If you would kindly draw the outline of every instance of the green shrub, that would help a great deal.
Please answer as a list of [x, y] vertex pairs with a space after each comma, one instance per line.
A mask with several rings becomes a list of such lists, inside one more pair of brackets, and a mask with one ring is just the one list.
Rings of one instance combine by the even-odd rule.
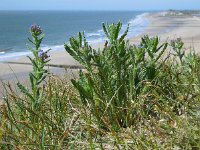
[[[78, 81], [72, 80], [73, 85], [77, 88], [80, 94], [82, 102], [91, 112], [96, 118], [100, 126], [104, 127], [108, 125], [112, 125], [112, 129], [116, 129], [122, 127], [127, 127], [134, 124], [139, 121], [138, 117], [137, 105], [141, 102], [140, 97], [141, 95], [150, 92], [150, 87], [146, 84], [150, 83], [154, 87], [160, 79], [158, 78], [160, 71], [159, 71], [162, 66], [162, 62], [159, 62], [163, 54], [167, 47], [167, 43], [159, 45], [159, 37], [151, 38], [147, 36], [143, 37], [141, 43], [138, 47], [130, 45], [128, 41], [125, 40], [128, 30], [128, 28], [120, 38], [119, 35], [122, 24], [120, 22], [117, 24], [107, 25], [103, 24], [103, 29], [108, 39], [103, 50], [94, 50], [88, 44], [83, 34], [79, 33], [78, 38], [70, 38], [70, 45], [65, 44], [65, 48], [70, 55], [85, 67], [87, 73], [83, 74], [80, 70], [80, 77]], [[149, 104], [144, 104], [148, 107]]]

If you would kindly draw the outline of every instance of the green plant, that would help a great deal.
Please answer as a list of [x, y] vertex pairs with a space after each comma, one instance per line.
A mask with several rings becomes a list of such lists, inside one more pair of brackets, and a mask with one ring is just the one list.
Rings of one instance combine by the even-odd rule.
[[72, 109], [74, 104], [76, 101], [76, 96], [72, 88], [67, 81], [51, 75], [46, 80], [46, 85], [43, 89], [43, 95], [40, 102], [40, 108], [35, 111], [32, 110], [32, 106], [30, 102], [30, 98], [24, 95], [18, 95], [18, 93], [12, 89], [10, 85], [4, 87], [6, 88], [5, 99], [7, 103], [2, 107], [0, 115], [1, 122], [0, 125], [1, 128], [0, 133], [1, 138], [0, 141], [0, 149], [36, 149], [66, 149], [71, 146], [78, 145], [73, 143], [79, 135], [80, 127], [74, 127], [79, 117], [79, 112]]
[[104, 31], [108, 39], [103, 50], [94, 50], [88, 44], [83, 34], [79, 33], [78, 38], [70, 37], [70, 45], [65, 44], [65, 50], [81, 64], [85, 67], [87, 73], [83, 74], [80, 70], [80, 77], [78, 81], [72, 80], [73, 85], [77, 88], [80, 94], [82, 102], [91, 112], [96, 118], [101, 126], [103, 127], [111, 125], [110, 130], [132, 125], [138, 121], [136, 107], [139, 95], [146, 90], [146, 92], [148, 91], [147, 86], [143, 86], [145, 82], [155, 82], [157, 75], [159, 71], [159, 67], [156, 63], [160, 58], [164, 52], [167, 46], [166, 42], [158, 47], [159, 41], [158, 37], [152, 38], [145, 36], [142, 40], [140, 47], [132, 46], [125, 40], [128, 30], [128, 28], [120, 38], [119, 35], [122, 25], [120, 22], [116, 24], [108, 25], [103, 24]]
[[[4, 131], [2, 136], [5, 143], [8, 143], [3, 146], [9, 149], [16, 148], [19, 146], [20, 149], [28, 148], [37, 148], [44, 149], [48, 145], [53, 148], [58, 147], [62, 144], [61, 140], [65, 140], [64, 135], [65, 125], [67, 114], [64, 118], [63, 116], [68, 112], [64, 100], [69, 95], [64, 95], [55, 89], [51, 88], [52, 80], [45, 84], [47, 84], [49, 88], [44, 88], [42, 83], [45, 79], [49, 72], [44, 68], [46, 63], [49, 61], [48, 51], [44, 52], [44, 51], [40, 49], [40, 45], [43, 39], [42, 31], [40, 27], [36, 25], [33, 25], [30, 30], [33, 40], [29, 39], [29, 41], [36, 47], [34, 48], [29, 47], [34, 57], [34, 58], [29, 57], [30, 61], [32, 62], [33, 70], [29, 75], [30, 79], [31, 91], [26, 87], [20, 83], [17, 83], [17, 85], [20, 90], [22, 94], [16, 95], [16, 92], [12, 90], [11, 85], [5, 86], [7, 92], [4, 98], [6, 104], [6, 108], [3, 113], [2, 118], [6, 118], [6, 122], [4, 125]], [[58, 139], [54, 140], [55, 137], [60, 138]], [[43, 93], [47, 90], [46, 94]], [[55, 91], [56, 93], [51, 94]], [[48, 97], [46, 100], [46, 95]], [[65, 90], [62, 92], [66, 92]]]
[[29, 75], [31, 86], [31, 91], [28, 90], [28, 88], [19, 83], [17, 83], [18, 87], [21, 91], [23, 93], [30, 99], [32, 106], [32, 110], [35, 111], [40, 107], [40, 101], [42, 97], [42, 88], [40, 87], [40, 83], [45, 80], [46, 77], [49, 71], [44, 68], [45, 64], [50, 61], [48, 54], [47, 54], [50, 49], [45, 52], [42, 50], [41, 50], [40, 46], [44, 37], [44, 34], [42, 34], [42, 29], [37, 25], [33, 25], [30, 30], [30, 32], [32, 36], [32, 40], [28, 38], [29, 42], [34, 45], [34, 49], [30, 46], [28, 46], [29, 49], [32, 53], [34, 57], [35, 58], [28, 57], [30, 60], [32, 64], [33, 68], [33, 72], [30, 72]]
[[172, 40], [171, 43], [171, 47], [172, 45], [173, 51], [176, 53], [173, 55], [178, 56], [179, 59], [182, 64], [182, 59], [185, 53], [182, 49], [183, 49], [184, 44], [181, 38], [177, 38], [176, 40]]
[[[45, 64], [50, 61], [48, 54], [47, 54], [50, 49], [45, 52], [44, 51], [40, 49], [40, 46], [44, 37], [44, 33], [42, 36], [42, 31], [40, 27], [41, 26], [33, 25], [30, 30], [33, 40], [29, 39], [29, 40], [35, 47], [34, 49], [29, 46], [30, 51], [31, 51], [34, 56], [34, 58], [28, 57], [32, 63], [33, 68], [33, 72], [29, 74], [31, 84], [32, 92], [31, 96], [32, 94], [33, 99], [31, 97], [29, 98], [33, 100], [33, 111], [35, 108], [37, 111], [37, 107], [40, 107], [40, 100], [42, 96], [42, 91], [40, 86], [39, 88], [40, 83], [45, 80], [46, 77], [48, 73], [48, 70], [44, 69]], [[25, 91], [24, 91], [25, 87], [24, 89], [19, 83], [18, 85], [22, 92], [25, 92], [25, 93], [28, 97], [30, 95]]]

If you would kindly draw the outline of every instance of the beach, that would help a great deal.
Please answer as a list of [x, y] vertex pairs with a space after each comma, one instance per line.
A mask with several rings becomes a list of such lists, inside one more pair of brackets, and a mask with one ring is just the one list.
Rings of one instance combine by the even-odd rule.
[[[151, 37], [156, 36], [156, 35], [160, 37], [161, 42], [169, 41], [181, 37], [185, 44], [184, 46], [186, 50], [195, 50], [196, 52], [200, 52], [200, 32], [199, 28], [200, 20], [200, 16], [195, 16], [191, 14], [178, 13], [167, 11], [169, 12], [158, 12], [150, 13], [145, 16], [148, 21], [148, 26], [143, 33], [137, 36], [134, 36], [129, 39], [131, 44], [138, 44], [142, 36], [147, 35]], [[28, 74], [33, 69], [28, 58], [23, 56], [5, 62], [1, 62], [0, 65], [1, 70], [0, 73], [0, 81], [4, 82], [16, 83], [19, 79], [19, 81], [25, 84], [28, 80]], [[76, 66], [79, 67], [81, 66], [65, 51], [63, 45], [63, 49], [62, 46], [59, 51], [51, 51], [50, 56], [51, 61], [49, 62], [49, 66], [47, 66], [52, 73], [58, 75], [66, 73], [66, 69], [69, 69], [71, 65], [71, 69], [76, 69]], [[103, 44], [96, 43], [98, 44], [93, 44], [94, 48], [102, 47]]]
[[189, 50], [194, 50], [199, 53], [200, 49], [200, 25], [199, 27], [200, 21], [200, 16], [195, 16], [189, 13], [184, 13], [173, 12], [168, 11], [170, 12], [161, 12], [153, 14], [151, 14], [147, 16], [149, 23], [148, 27], [143, 34], [135, 38], [131, 38], [130, 42], [134, 43], [134, 42], [139, 40], [142, 36], [147, 35], [151, 37], [155, 36], [159, 36], [160, 37], [160, 41], [163, 42], [167, 41], [169, 42], [177, 38], [181, 38], [183, 40], [185, 49], [188, 51]]

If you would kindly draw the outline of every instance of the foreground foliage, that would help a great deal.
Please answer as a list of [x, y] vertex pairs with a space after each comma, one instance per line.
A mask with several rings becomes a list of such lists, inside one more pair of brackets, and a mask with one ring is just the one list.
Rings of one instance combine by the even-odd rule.
[[108, 40], [105, 44], [103, 49], [96, 50], [91, 47], [86, 40], [83, 33], [79, 33], [77, 37], [70, 38], [70, 44], [65, 44], [65, 48], [69, 54], [81, 64], [86, 69], [80, 70], [79, 79], [72, 79], [72, 85], [66, 78], [62, 79], [49, 75], [45, 82], [38, 82], [44, 86], [38, 84], [35, 88], [43, 92], [37, 107], [33, 107], [31, 96], [35, 97], [34, 92], [23, 95], [18, 94], [9, 86], [5, 86], [6, 91], [4, 99], [6, 104], [2, 106], [0, 116], [0, 148], [3, 149], [107, 149], [200, 149], [200, 77], [200, 58], [196, 53], [191, 51], [187, 53], [183, 50], [184, 44], [180, 39], [175, 40], [170, 43], [160, 43], [158, 37], [151, 38], [147, 36], [142, 37], [140, 45], [131, 45], [125, 38], [128, 32], [128, 28], [120, 37], [120, 30], [123, 24], [120, 23], [111, 25], [103, 24], [103, 28]]

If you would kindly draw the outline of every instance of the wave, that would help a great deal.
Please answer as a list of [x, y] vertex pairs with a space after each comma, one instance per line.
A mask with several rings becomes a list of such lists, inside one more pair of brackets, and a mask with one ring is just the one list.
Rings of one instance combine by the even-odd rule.
[[4, 51], [0, 51], [0, 55], [3, 54], [7, 53]]
[[101, 33], [88, 33], [87, 32], [86, 37], [92, 37], [101, 36]]
[[[1, 51], [0, 54], [0, 62], [4, 62], [10, 60], [17, 60], [23, 56], [32, 56], [32, 53], [29, 51], [27, 51], [23, 50], [25, 51], [20, 51], [20, 52], [16, 50], [17, 51], [13, 50], [11, 51], [13, 52], [9, 52]], [[64, 46], [62, 45], [54, 45], [50, 46], [46, 45], [44, 45], [40, 48], [45, 51], [49, 49], [52, 49], [50, 50], [55, 51], [64, 50]]]
[[30, 55], [31, 55], [31, 52], [26, 52], [28, 51], [24, 52], [16, 52], [8, 53], [4, 53], [0, 55], [0, 62], [4, 62], [13, 59], [11, 60], [16, 59], [16, 60], [23, 56]]
[[129, 31], [128, 36], [130, 39], [130, 36], [137, 36], [144, 32], [148, 25], [148, 21], [146, 17], [149, 13], [143, 13], [143, 14], [136, 16], [136, 18], [131, 20], [128, 22], [129, 26]]

